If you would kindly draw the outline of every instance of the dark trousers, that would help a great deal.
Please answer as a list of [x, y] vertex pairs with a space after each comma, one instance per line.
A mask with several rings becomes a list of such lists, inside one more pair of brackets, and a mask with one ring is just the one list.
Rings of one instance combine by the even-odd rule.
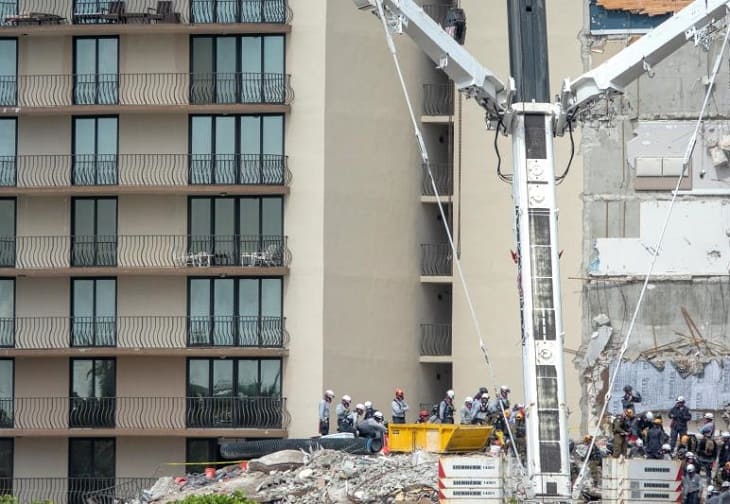
[[696, 492], [688, 493], [685, 497], [683, 504], [700, 504], [699, 491], [694, 491]]
[[673, 426], [671, 427], [670, 436], [670, 441], [669, 443], [673, 451], [677, 442], [677, 438], [687, 433], [687, 427], [686, 425], [680, 428]]
[[711, 479], [713, 461], [708, 461], [698, 460], [698, 464], [697, 473], [700, 474], [702, 470], [706, 470], [706, 476], [708, 485], [712, 484], [711, 483]]
[[395, 424], [405, 424], [405, 417], [392, 417], [392, 423]]
[[323, 436], [329, 434], [329, 421], [327, 420], [320, 420], [319, 423], [319, 434]]

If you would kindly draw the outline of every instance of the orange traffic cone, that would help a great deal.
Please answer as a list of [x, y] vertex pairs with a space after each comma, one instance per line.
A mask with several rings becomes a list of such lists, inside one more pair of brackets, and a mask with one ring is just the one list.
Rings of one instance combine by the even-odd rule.
[[381, 451], [381, 454], [386, 455], [390, 454], [390, 451], [388, 443], [388, 438], [387, 434], [383, 434], [383, 447]]

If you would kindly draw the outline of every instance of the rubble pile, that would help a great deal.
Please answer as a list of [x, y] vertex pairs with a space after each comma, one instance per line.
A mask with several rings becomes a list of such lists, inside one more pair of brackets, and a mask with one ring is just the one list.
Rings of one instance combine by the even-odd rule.
[[283, 450], [249, 462], [246, 471], [239, 466], [230, 466], [217, 470], [213, 479], [202, 475], [190, 475], [186, 478], [163, 477], [158, 480], [153, 487], [145, 491], [140, 501], [161, 504], [177, 501], [196, 494], [220, 494], [242, 492], [250, 499], [263, 503], [294, 503], [309, 504], [332, 503], [395, 503], [428, 504], [438, 502], [437, 481], [437, 456], [423, 452], [404, 455], [376, 456], [360, 456], [332, 450], [318, 450], [310, 453], [294, 450]]

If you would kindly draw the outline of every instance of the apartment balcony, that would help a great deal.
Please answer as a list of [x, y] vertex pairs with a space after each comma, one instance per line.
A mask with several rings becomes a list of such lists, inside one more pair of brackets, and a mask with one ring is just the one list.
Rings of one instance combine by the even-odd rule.
[[421, 324], [420, 347], [420, 362], [426, 363], [443, 362], [447, 363], [452, 361], [452, 327], [450, 323], [448, 324]]
[[440, 25], [442, 25], [448, 11], [454, 6], [450, 4], [432, 3], [434, 4], [424, 4], [423, 7], [424, 12]]
[[453, 167], [451, 163], [430, 163], [429, 167], [434, 180], [432, 181], [427, 167], [423, 164], [423, 172], [421, 201], [425, 203], [435, 203], [439, 200], [444, 203], [450, 203], [453, 196]]
[[421, 275], [420, 279], [422, 283], [452, 283], [452, 251], [449, 243], [438, 243], [434, 244], [421, 244]]
[[286, 354], [290, 337], [285, 327], [286, 318], [279, 316], [153, 316], [77, 317], [50, 316], [46, 317], [21, 317], [0, 319], [0, 356], [7, 357], [32, 356], [67, 356], [104, 357], [131, 355], [188, 356], [193, 348], [196, 356], [278, 357]]
[[454, 86], [452, 82], [447, 84], [423, 84], [423, 101], [421, 122], [430, 123], [442, 124], [452, 122], [454, 111]]
[[0, 238], [0, 275], [13, 276], [34, 276], [141, 275], [173, 275], [196, 276], [225, 275], [282, 276], [288, 273], [291, 254], [286, 245], [286, 237], [275, 235], [149, 235], [65, 236], [20, 236], [13, 238]]
[[0, 436], [54, 435], [98, 437], [127, 435], [134, 436], [194, 436], [277, 437], [285, 436], [290, 420], [285, 398], [270, 397], [179, 397], [17, 397], [13, 399], [0, 399]]
[[0, 156], [0, 195], [39, 194], [69, 195], [108, 194], [180, 194], [203, 195], [211, 194], [254, 195], [286, 194], [291, 177], [287, 156], [270, 154], [214, 154], [210, 155], [192, 154], [87, 154], [81, 155], [51, 154], [38, 155]]
[[157, 477], [147, 478], [126, 477], [104, 478], [87, 478], [31, 477], [25, 478], [0, 478], [0, 494], [14, 496], [18, 503], [110, 503], [139, 501], [144, 490], [151, 488], [157, 480]]
[[85, 35], [164, 33], [229, 33], [235, 23], [236, 33], [285, 33], [290, 31], [292, 12], [286, 0], [75, 0], [1, 0], [0, 5], [0, 36], [31, 35]]
[[133, 113], [152, 112], [213, 113], [284, 113], [288, 111], [293, 95], [288, 74], [270, 73], [217, 73], [211, 74], [167, 73], [131, 74], [57, 74], [35, 75], [0, 75], [0, 115], [32, 115]]

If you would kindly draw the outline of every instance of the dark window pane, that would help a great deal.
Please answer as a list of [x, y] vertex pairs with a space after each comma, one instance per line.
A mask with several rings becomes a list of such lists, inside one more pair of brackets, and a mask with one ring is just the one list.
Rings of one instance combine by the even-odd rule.
[[210, 361], [206, 359], [190, 359], [188, 362], [188, 393], [189, 397], [208, 397], [211, 395], [209, 378], [210, 366]]
[[[11, 186], [15, 185], [16, 177], [16, 119], [0, 119], [0, 186]], [[2, 103], [3, 85], [3, 79], [1, 71], [0, 73], [0, 103]]]
[[213, 397], [231, 397], [233, 394], [233, 361], [229, 360], [215, 360], [213, 363]]
[[247, 360], [243, 359], [238, 361], [238, 393], [239, 397], [254, 396], [254, 397], [259, 395], [259, 360]]
[[268, 36], [264, 37], [264, 62], [263, 69], [264, 73], [269, 73], [280, 74], [284, 73], [284, 37], [277, 35], [275, 36]]
[[282, 198], [263, 198], [262, 203], [262, 211], [263, 215], [262, 222], [262, 234], [272, 236], [281, 236], [283, 229], [283, 213]]
[[93, 360], [72, 360], [72, 374], [71, 376], [72, 384], [71, 388], [72, 392], [72, 397], [85, 398], [94, 397], [94, 367]]
[[69, 477], [73, 478], [82, 477], [93, 477], [93, 439], [69, 439]]
[[[13, 477], [13, 466], [14, 460], [13, 447], [13, 439], [0, 439], [0, 479], [9, 479]], [[4, 490], [7, 486], [8, 482], [0, 481], [0, 491]]]
[[0, 237], [15, 238], [15, 200], [9, 199], [0, 199]]
[[270, 397], [280, 397], [281, 393], [281, 362], [278, 360], [261, 360], [261, 374], [260, 395]]
[[15, 105], [17, 92], [17, 42], [13, 39], [0, 40], [0, 105]]

